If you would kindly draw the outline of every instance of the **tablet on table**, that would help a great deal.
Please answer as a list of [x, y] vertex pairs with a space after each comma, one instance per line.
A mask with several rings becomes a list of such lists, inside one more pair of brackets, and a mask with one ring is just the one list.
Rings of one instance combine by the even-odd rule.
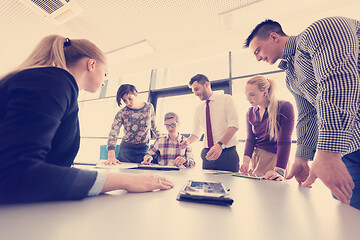
[[214, 204], [225, 205], [232, 205], [233, 201], [225, 187], [221, 182], [209, 181], [197, 181], [189, 180], [183, 187], [177, 196], [177, 200], [182, 201], [189, 201], [194, 202]]

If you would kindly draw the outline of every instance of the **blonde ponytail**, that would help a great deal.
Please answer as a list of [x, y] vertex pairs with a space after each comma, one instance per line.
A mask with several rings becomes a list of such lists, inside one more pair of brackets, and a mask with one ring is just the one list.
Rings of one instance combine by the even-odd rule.
[[28, 58], [17, 68], [15, 70], [0, 79], [2, 79], [7, 76], [23, 70], [31, 68], [44, 67], [56, 67], [61, 68], [66, 70], [66, 68], [74, 64], [82, 58], [86, 57], [94, 59], [104, 64], [106, 63], [106, 58], [104, 53], [94, 44], [88, 40], [84, 39], [71, 39], [67, 38], [57, 35], [49, 35], [41, 40], [41, 41], [35, 48]]
[[28, 58], [19, 66], [17, 70], [20, 71], [24, 69], [30, 68], [41, 67], [57, 67], [61, 68], [66, 69], [66, 62], [64, 52], [64, 46], [65, 38], [57, 35], [51, 35], [44, 38], [35, 48]]
[[274, 91], [275, 85], [273, 80], [268, 79], [267, 81], [269, 82], [268, 95], [269, 104], [268, 109], [268, 113], [269, 117], [268, 119], [268, 123], [270, 138], [272, 140], [277, 141], [278, 129], [277, 115], [278, 111], [278, 101], [275, 97]]
[[259, 90], [262, 92], [268, 90], [267, 99], [269, 100], [268, 111], [268, 130], [270, 138], [270, 140], [277, 141], [278, 129], [277, 115], [278, 111], [278, 101], [275, 97], [274, 91], [275, 89], [275, 85], [274, 81], [266, 78], [262, 76], [258, 75], [259, 76], [255, 76], [248, 80], [247, 84], [256, 85], [257, 85]]

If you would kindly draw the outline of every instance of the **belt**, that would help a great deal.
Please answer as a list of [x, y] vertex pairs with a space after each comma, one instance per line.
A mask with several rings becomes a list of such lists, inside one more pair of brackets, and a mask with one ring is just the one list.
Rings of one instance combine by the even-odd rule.
[[[227, 148], [223, 149], [223, 151], [228, 150], [234, 150], [235, 149], [236, 151], [236, 146], [234, 146]], [[211, 149], [209, 148], [203, 148], [206, 149]]]

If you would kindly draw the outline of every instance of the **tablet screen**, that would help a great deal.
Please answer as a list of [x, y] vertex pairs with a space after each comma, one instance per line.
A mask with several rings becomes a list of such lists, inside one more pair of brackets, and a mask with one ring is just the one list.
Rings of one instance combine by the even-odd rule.
[[224, 188], [222, 184], [219, 182], [211, 182], [193, 181], [189, 181], [187, 185], [186, 184], [183, 190], [183, 191], [187, 193], [192, 195], [211, 196], [222, 196], [227, 194], [227, 192]]

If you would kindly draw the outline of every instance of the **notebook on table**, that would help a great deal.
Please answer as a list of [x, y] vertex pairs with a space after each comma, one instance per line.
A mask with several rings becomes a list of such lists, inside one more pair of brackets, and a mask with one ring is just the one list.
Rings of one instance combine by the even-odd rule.
[[240, 177], [245, 178], [253, 179], [258, 180], [262, 180], [266, 178], [263, 175], [259, 175], [247, 173], [237, 172], [239, 173], [233, 173], [232, 176]]

